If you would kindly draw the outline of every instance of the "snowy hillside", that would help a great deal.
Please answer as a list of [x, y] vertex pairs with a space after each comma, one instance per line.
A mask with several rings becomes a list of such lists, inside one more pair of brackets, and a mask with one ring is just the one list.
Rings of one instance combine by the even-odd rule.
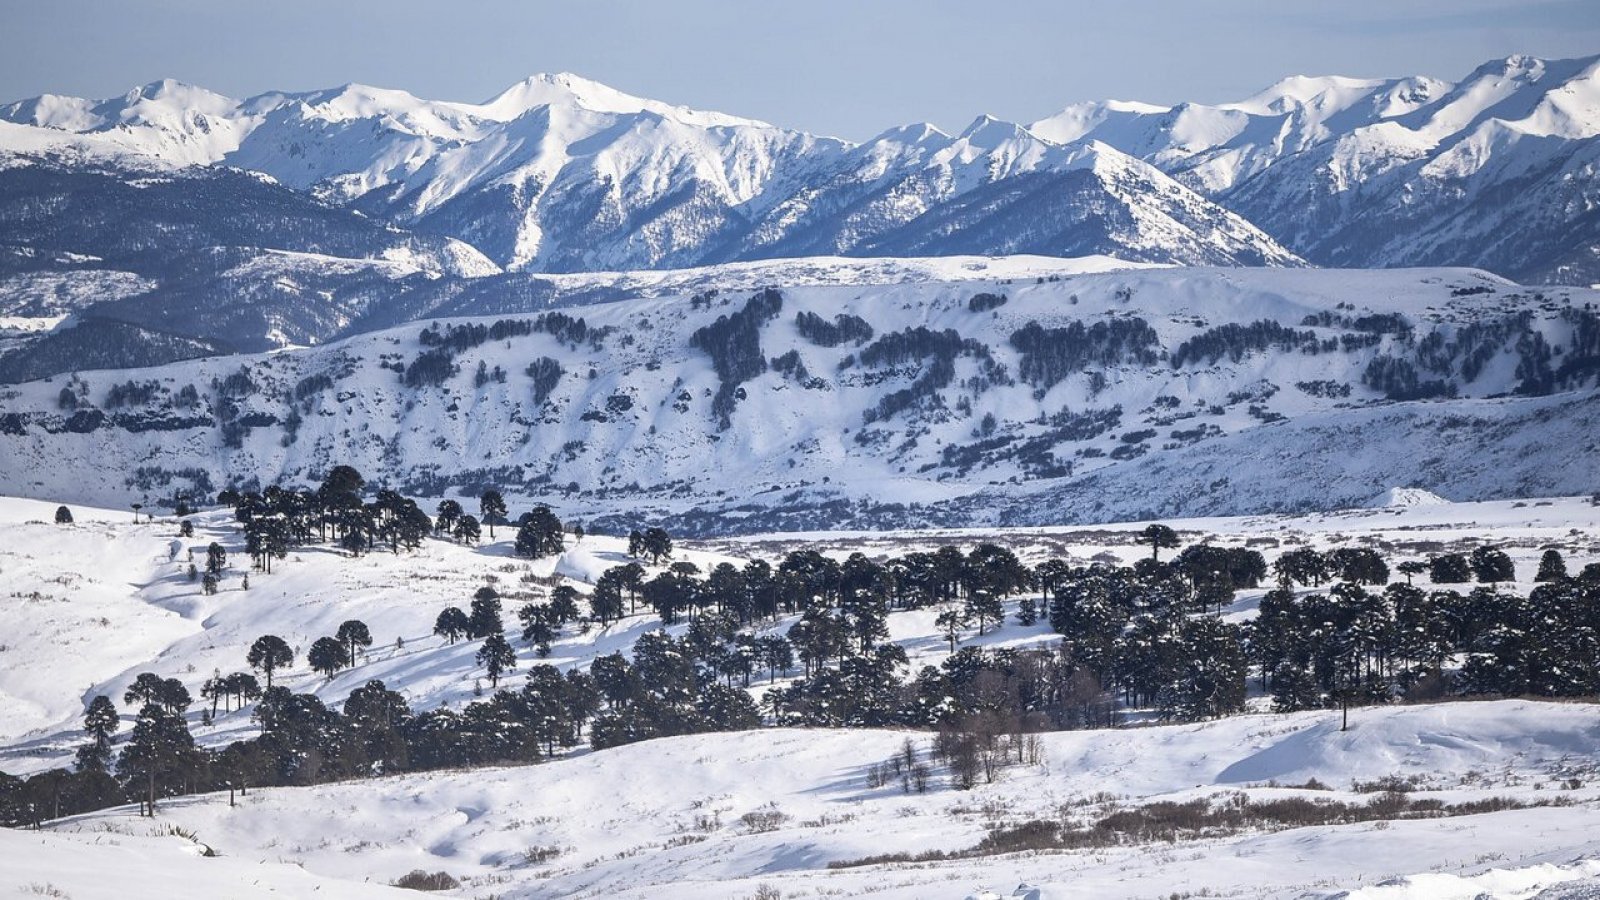
[[[332, 889], [341, 882], [388, 882], [416, 869], [449, 872], [467, 885], [461, 896], [658, 898], [751, 897], [766, 883], [788, 898], [852, 895], [959, 900], [985, 888], [1007, 897], [1019, 882], [1039, 888], [1043, 897], [1143, 898], [1223, 888], [1238, 897], [1322, 897], [1390, 881], [1383, 897], [1425, 900], [1458, 876], [1471, 897], [1527, 897], [1527, 887], [1600, 881], [1596, 788], [1560, 792], [1574, 807], [1507, 811], [1463, 818], [1306, 828], [1167, 845], [1065, 853], [1003, 855], [951, 861], [828, 869], [826, 863], [899, 851], [958, 850], [977, 844], [992, 829], [1066, 811], [1090, 818], [1109, 809], [1201, 797], [1372, 799], [1351, 784], [1418, 774], [1429, 786], [1418, 795], [1457, 802], [1493, 796], [1536, 799], [1582, 759], [1592, 768], [1593, 714], [1586, 707], [1509, 702], [1380, 711], [1342, 735], [1326, 714], [1244, 718], [1199, 726], [1046, 735], [1040, 762], [972, 792], [935, 791], [907, 797], [898, 787], [868, 788], [864, 772], [903, 744], [904, 733], [781, 732], [674, 738], [526, 768], [405, 777], [380, 782], [257, 791], [233, 809], [217, 794], [172, 802], [156, 826], [119, 811], [68, 820], [33, 840], [48, 846], [106, 831], [131, 844], [175, 825], [220, 854], [216, 869], [259, 863], [264, 879], [294, 863]], [[18, 866], [16, 880], [74, 879], [70, 871], [41, 859]], [[1312, 780], [1333, 786], [1330, 792], [1276, 786]], [[777, 827], [750, 826], [776, 813]]]
[[[1596, 491], [1594, 375], [1600, 335], [1587, 289], [1527, 290], [1474, 271], [1153, 270], [1006, 278], [872, 286], [828, 285], [655, 297], [540, 314], [407, 325], [305, 350], [189, 362], [141, 371], [93, 371], [6, 388], [0, 424], [0, 487], [15, 494], [111, 505], [169, 502], [179, 490], [209, 496], [231, 484], [306, 483], [344, 462], [428, 497], [491, 486], [553, 504], [559, 512], [624, 528], [641, 516], [670, 521], [679, 533], [944, 524], [1086, 521], [1357, 506], [1398, 483], [1461, 500]], [[663, 290], [701, 284], [663, 275]], [[993, 273], [1028, 272], [1021, 261]]]
[[[1600, 876], [1600, 764], [1593, 704], [1509, 700], [1359, 708], [1342, 732], [1337, 710], [1232, 717], [1206, 723], [1042, 733], [1029, 758], [964, 791], [938, 766], [925, 792], [874, 779], [873, 770], [905, 748], [930, 761], [933, 735], [925, 731], [785, 729], [685, 736], [559, 756], [537, 765], [366, 778], [308, 787], [254, 787], [231, 806], [226, 792], [168, 799], [154, 821], [123, 807], [52, 822], [39, 832], [0, 830], [0, 888], [105, 898], [181, 876], [195, 896], [245, 896], [265, 886], [290, 895], [385, 896], [382, 887], [416, 870], [449, 874], [463, 897], [756, 897], [764, 884], [785, 898], [871, 894], [898, 898], [1003, 896], [1024, 882], [1052, 900], [1070, 897], [1140, 898], [1221, 890], [1238, 897], [1525, 898], [1561, 885], [1594, 887]], [[85, 695], [121, 695], [136, 673], [150, 671], [191, 684], [242, 667], [245, 645], [259, 633], [278, 633], [300, 648], [352, 616], [372, 623], [376, 642], [356, 666], [327, 679], [298, 663], [280, 674], [283, 684], [335, 703], [376, 677], [420, 710], [474, 699], [472, 642], [453, 644], [427, 631], [435, 610], [488, 583], [510, 592], [549, 590], [551, 575], [590, 591], [600, 571], [627, 559], [623, 540], [587, 535], [553, 557], [529, 562], [509, 556], [510, 534], [475, 548], [430, 538], [417, 553], [376, 552], [354, 561], [320, 546], [295, 552], [241, 590], [243, 548], [228, 509], [198, 514], [193, 538], [175, 538], [173, 519], [132, 524], [130, 514], [74, 507], [74, 525], [50, 524], [54, 504], [0, 500], [0, 588], [8, 623], [6, 643], [0, 675], [7, 706], [27, 692], [38, 715], [0, 724], [0, 770], [23, 774], [60, 764], [83, 738], [77, 724]], [[1527, 592], [1542, 551], [1560, 547], [1573, 570], [1598, 559], [1600, 508], [1580, 498], [1357, 509], [1311, 516], [1170, 521], [1185, 541], [1287, 549], [1384, 546], [1402, 561], [1421, 548], [1464, 546], [1491, 537], [1511, 555], [1518, 577], [1500, 591]], [[970, 532], [770, 535], [680, 546], [674, 560], [708, 567], [811, 547], [838, 559], [996, 540], [1030, 561], [1147, 558], [1135, 525]], [[1283, 802], [1335, 803], [1393, 811], [1344, 823], [1266, 822], [1168, 841], [1139, 834], [1081, 850], [1009, 850], [1003, 838], [1036, 819], [1085, 825], [1197, 800], [1223, 811]], [[648, 613], [603, 626], [567, 629], [543, 661], [519, 646], [522, 664], [501, 682], [515, 690], [535, 662], [582, 668], [660, 624]], [[888, 632], [914, 670], [950, 657], [926, 610], [892, 612]], [[206, 595], [181, 574], [188, 552], [216, 539], [240, 562], [218, 594]], [[196, 738], [209, 746], [258, 733], [248, 711], [223, 711], [208, 725], [192, 710]], [[1049, 627], [1011, 623], [962, 645], [1021, 648], [1060, 640]], [[1243, 590], [1223, 614], [1230, 621], [1255, 617], [1263, 591]], [[1455, 806], [1456, 812], [1407, 817], [1398, 810], [1413, 803]], [[935, 853], [952, 857], [870, 863], [870, 857]], [[89, 876], [110, 866], [127, 867], [115, 886]], [[44, 582], [41, 598], [18, 597], [18, 587]], [[60, 652], [74, 638], [85, 641], [85, 652]]]

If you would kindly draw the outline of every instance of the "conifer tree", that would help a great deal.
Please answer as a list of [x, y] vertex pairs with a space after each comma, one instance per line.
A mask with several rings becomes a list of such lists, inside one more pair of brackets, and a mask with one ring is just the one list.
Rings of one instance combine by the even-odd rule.
[[492, 687], [498, 686], [498, 679], [505, 670], [515, 668], [516, 660], [514, 651], [502, 633], [497, 632], [489, 635], [476, 655], [476, 659], [479, 665], [483, 666], [490, 678]]

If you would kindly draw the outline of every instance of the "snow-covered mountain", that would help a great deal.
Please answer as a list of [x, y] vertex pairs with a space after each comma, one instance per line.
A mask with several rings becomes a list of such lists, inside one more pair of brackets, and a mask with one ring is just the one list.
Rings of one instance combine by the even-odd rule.
[[[981, 116], [956, 136], [924, 124], [891, 129], [860, 145], [631, 96], [571, 75], [535, 76], [480, 104], [441, 102], [362, 85], [237, 100], [168, 80], [101, 101], [47, 95], [0, 107], [0, 300], [7, 307], [0, 382], [59, 373], [92, 344], [94, 365], [127, 366], [211, 353], [319, 343], [359, 328], [389, 325], [434, 312], [516, 311], [559, 301], [549, 274], [681, 268], [728, 262], [820, 256], [881, 257], [1017, 254], [1113, 257], [1135, 263], [1232, 266], [1474, 266], [1532, 284], [1600, 282], [1600, 190], [1595, 167], [1600, 148], [1600, 58], [1554, 62], [1515, 57], [1484, 66], [1457, 85], [1433, 79], [1290, 78], [1243, 102], [1167, 108], [1129, 102], [1084, 103], [1026, 126]], [[71, 334], [73, 324], [93, 322], [95, 334]]]
[[1600, 324], [1590, 289], [1528, 289], [1470, 270], [1149, 269], [867, 286], [836, 284], [670, 295], [515, 315], [403, 325], [304, 350], [208, 359], [137, 371], [92, 371], [8, 388], [0, 421], [0, 492], [118, 505], [136, 496], [155, 502], [181, 488], [211, 493], [236, 480], [312, 480], [332, 465], [347, 462], [425, 496], [492, 485], [549, 502], [565, 513], [619, 525], [646, 515], [688, 533], [854, 526], [1089, 521], [1360, 506], [1394, 485], [1424, 488], [1454, 499], [1589, 493], [1599, 488]]
[[1456, 84], [1418, 76], [1394, 79], [1289, 78], [1247, 101], [1210, 106], [1186, 103], [1172, 108], [1118, 102], [1079, 104], [1029, 126], [1040, 137], [1064, 143], [1098, 140], [1144, 159], [1258, 225], [1315, 264], [1342, 266], [1473, 265], [1529, 282], [1591, 283], [1599, 280], [1600, 176], [1596, 167], [1600, 129], [1600, 57], [1551, 61], [1515, 56], [1485, 64]]
[[[164, 80], [105, 102], [45, 96], [3, 107], [0, 118], [25, 127], [60, 133], [97, 150], [181, 166], [221, 164], [263, 173], [287, 186], [409, 227], [466, 240], [509, 269], [567, 271], [666, 267], [795, 253], [787, 245], [810, 245], [827, 252], [902, 255], [921, 244], [953, 245], [951, 252], [1046, 252], [1061, 256], [1126, 250], [1130, 259], [1203, 264], [1296, 264], [1296, 257], [1244, 222], [1106, 146], [1070, 150], [1040, 139], [1020, 126], [982, 117], [957, 138], [928, 129], [900, 129], [861, 147], [730, 116], [684, 109], [627, 95], [570, 74], [533, 77], [483, 104], [440, 103], [358, 84], [314, 93], [268, 94], [237, 102], [189, 85]], [[1055, 174], [1024, 194], [990, 193], [985, 215], [1040, 216], [1051, 224], [1034, 230], [998, 220], [995, 234], [964, 237], [939, 216], [914, 224], [953, 199], [1015, 176]], [[1039, 199], [1047, 193], [1080, 210], [1064, 216]], [[31, 132], [0, 144], [26, 148], [47, 142]]]
[[1115, 101], [1078, 104], [1026, 126], [981, 116], [957, 137], [925, 124], [894, 128], [860, 145], [631, 96], [570, 74], [535, 76], [480, 104], [441, 102], [363, 85], [235, 99], [167, 80], [103, 101], [46, 95], [0, 107], [0, 147], [11, 155], [73, 150], [136, 157], [176, 166], [224, 164], [267, 174], [288, 187], [416, 229], [455, 236], [507, 268], [547, 271], [671, 267], [777, 255], [1040, 252], [1063, 255], [1110, 251], [1130, 259], [1196, 264], [1294, 264], [1295, 256], [1339, 266], [1473, 265], [1523, 280], [1593, 282], [1594, 136], [1600, 132], [1600, 57], [1552, 61], [1512, 57], [1484, 65], [1457, 84], [1422, 76], [1381, 79], [1295, 76], [1234, 104], [1165, 106]]

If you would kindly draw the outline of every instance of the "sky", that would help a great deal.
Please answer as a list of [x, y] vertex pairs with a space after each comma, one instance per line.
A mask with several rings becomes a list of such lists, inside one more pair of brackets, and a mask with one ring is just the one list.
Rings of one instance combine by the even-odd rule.
[[402, 89], [432, 100], [482, 101], [536, 72], [570, 71], [637, 95], [769, 121], [783, 126], [860, 140], [895, 125], [923, 121], [957, 131], [981, 113], [1030, 122], [1074, 102], [1104, 99], [1213, 103], [1244, 98], [1291, 74], [1337, 74], [1368, 77], [1423, 74], [1455, 81], [1489, 59], [1520, 53], [1553, 58], [1600, 54], [1600, 0], [1343, 0], [1339, 3], [1247, 0], [788, 0], [453, 0], [12, 0], [0, 7], [0, 101], [53, 93], [101, 98], [168, 76], [239, 98], [273, 90], [312, 90], [355, 82]]

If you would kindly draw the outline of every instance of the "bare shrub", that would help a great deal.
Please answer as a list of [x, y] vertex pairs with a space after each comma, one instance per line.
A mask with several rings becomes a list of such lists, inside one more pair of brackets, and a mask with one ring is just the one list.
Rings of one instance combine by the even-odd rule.
[[741, 816], [740, 821], [750, 834], [773, 832], [790, 819], [789, 815], [769, 806], [758, 810], [748, 812]]

